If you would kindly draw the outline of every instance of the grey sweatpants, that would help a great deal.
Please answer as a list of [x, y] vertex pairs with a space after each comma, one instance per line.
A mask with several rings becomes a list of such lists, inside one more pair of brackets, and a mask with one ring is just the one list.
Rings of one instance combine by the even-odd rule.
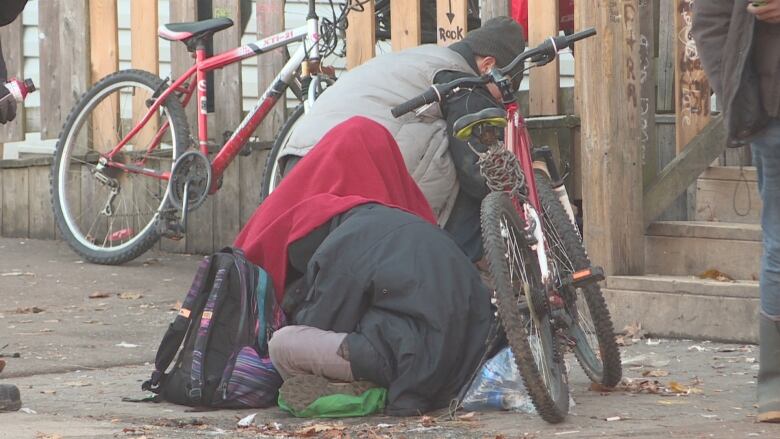
[[284, 327], [276, 331], [269, 342], [269, 355], [274, 366], [284, 380], [296, 375], [307, 374], [321, 376], [333, 381], [354, 382], [350, 362], [339, 355], [338, 351], [347, 334], [323, 330], [308, 326], [293, 326]]

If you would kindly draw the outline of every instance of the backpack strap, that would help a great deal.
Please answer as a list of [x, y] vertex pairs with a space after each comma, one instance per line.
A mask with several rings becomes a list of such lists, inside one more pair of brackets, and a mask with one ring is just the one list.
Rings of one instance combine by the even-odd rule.
[[191, 316], [198, 315], [204, 305], [206, 297], [205, 286], [212, 263], [212, 256], [206, 256], [199, 264], [194, 280], [176, 317], [167, 330], [158, 348], [155, 360], [155, 369], [150, 379], [142, 384], [142, 390], [158, 393], [167, 369], [173, 360], [180, 347], [190, 325]]
[[[201, 314], [200, 324], [198, 328], [193, 350], [190, 386], [188, 393], [189, 398], [194, 402], [200, 402], [202, 397], [204, 360], [204, 353], [206, 352], [212, 329], [212, 318], [216, 313], [220, 307], [225, 296], [225, 292], [229, 284], [229, 277], [230, 271], [229, 266], [235, 262], [231, 260], [229, 264], [218, 264], [211, 291]], [[231, 254], [230, 259], [234, 259]]]

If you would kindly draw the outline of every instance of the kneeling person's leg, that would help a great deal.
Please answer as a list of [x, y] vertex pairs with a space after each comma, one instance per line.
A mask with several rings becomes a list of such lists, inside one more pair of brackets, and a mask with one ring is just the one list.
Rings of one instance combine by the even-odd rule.
[[350, 362], [340, 355], [340, 348], [347, 334], [323, 330], [308, 326], [287, 326], [275, 332], [269, 342], [269, 353], [272, 362], [284, 380], [297, 375], [316, 375], [332, 380], [348, 382], [353, 380]]

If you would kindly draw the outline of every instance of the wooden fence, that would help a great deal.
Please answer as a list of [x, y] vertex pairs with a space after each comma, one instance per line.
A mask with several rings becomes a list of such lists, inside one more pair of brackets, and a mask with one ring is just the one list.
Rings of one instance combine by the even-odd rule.
[[[641, 226], [612, 225], [614, 215], [632, 208], [640, 225], [648, 208], [642, 206], [643, 192], [656, 187], [667, 163], [686, 155], [684, 147], [709, 123], [709, 89], [689, 34], [691, 0], [584, 0], [576, 2], [577, 29], [596, 26], [600, 34], [595, 40], [577, 45], [577, 71], [575, 88], [562, 87], [558, 62], [531, 72], [528, 95], [521, 99], [521, 107], [528, 116], [535, 143], [551, 144], [563, 160], [573, 165], [569, 183], [575, 199], [585, 199], [585, 210], [592, 224], [600, 224], [607, 229], [595, 230], [608, 246], [616, 240], [636, 244], [644, 230]], [[60, 0], [38, 2], [40, 70], [46, 74], [40, 90], [40, 131], [42, 138], [55, 138], [75, 101], [93, 82], [119, 68], [117, 0]], [[206, 253], [229, 243], [256, 208], [265, 153], [240, 158], [227, 169], [220, 192], [190, 216], [188, 238], [178, 242], [164, 240], [160, 246], [167, 251]], [[0, 162], [0, 236], [55, 238], [48, 191], [49, 156]], [[157, 43], [158, 10], [156, 0], [132, 0], [130, 31], [133, 67], [157, 72], [160, 56]], [[242, 83], [237, 64], [216, 72], [216, 113], [210, 116], [211, 134], [234, 128], [242, 116]], [[347, 39], [347, 67], [354, 67], [375, 55], [373, 2], [367, 2], [363, 12], [350, 12]], [[420, 0], [392, 0], [392, 51], [420, 44]], [[443, 37], [439, 44], [450, 44], [466, 27], [466, 0], [437, 0], [437, 34]], [[529, 47], [557, 32], [557, 1], [530, 1]], [[284, 0], [256, 0], [258, 38], [284, 30]], [[0, 31], [6, 58], [15, 75], [23, 77], [21, 19]], [[263, 55], [257, 69], [259, 90], [269, 83], [283, 63], [281, 51]], [[624, 253], [596, 246], [592, 251], [620, 272], [636, 272], [636, 263]], [[197, 0], [171, 0], [169, 21], [194, 21], [197, 16]], [[284, 105], [279, 105], [256, 133], [263, 140], [272, 140], [284, 119]], [[181, 43], [170, 44], [172, 77], [182, 73], [193, 62]], [[240, 44], [241, 32], [237, 26], [216, 34], [214, 44], [217, 52]], [[213, 12], [240, 22], [239, 0], [213, 0]], [[0, 129], [0, 142], [24, 140], [24, 116]], [[508, 13], [508, 0], [483, 0], [482, 19]], [[676, 191], [694, 176], [687, 175], [672, 182]], [[187, 114], [195, 127], [195, 105], [191, 105]], [[628, 243], [627, 254], [639, 255], [638, 247]], [[108, 132], [115, 121], [110, 117], [101, 122]], [[650, 198], [665, 209], [671, 200]], [[613, 195], [598, 188], [622, 188]]]

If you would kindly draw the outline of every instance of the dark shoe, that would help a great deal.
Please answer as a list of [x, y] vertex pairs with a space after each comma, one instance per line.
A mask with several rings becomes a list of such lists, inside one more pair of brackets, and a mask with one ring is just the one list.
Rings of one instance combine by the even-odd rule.
[[21, 402], [19, 389], [15, 385], [7, 384], [0, 384], [0, 412], [18, 411], [21, 407]]
[[333, 382], [329, 381], [325, 378], [313, 375], [296, 375], [285, 380], [280, 389], [280, 397], [293, 409], [297, 412], [303, 411], [313, 402], [319, 398], [324, 396], [340, 394], [357, 396], [361, 395], [366, 391], [377, 386], [372, 383], [365, 381], [351, 382], [347, 383]]
[[780, 423], [780, 322], [773, 321], [762, 314], [760, 318], [759, 344], [760, 350], [758, 382], [757, 388], [758, 400], [758, 421]]

